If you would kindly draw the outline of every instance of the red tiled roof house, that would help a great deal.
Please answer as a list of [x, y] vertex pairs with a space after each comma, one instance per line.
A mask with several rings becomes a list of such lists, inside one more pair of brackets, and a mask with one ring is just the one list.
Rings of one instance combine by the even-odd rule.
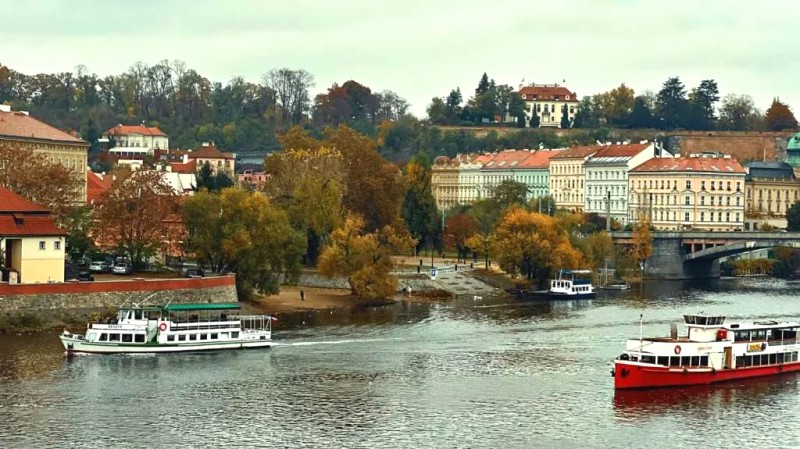
[[[64, 282], [65, 246], [66, 233], [55, 225], [48, 210], [0, 186], [0, 246], [3, 257], [3, 282], [35, 283]], [[2, 284], [0, 284], [0, 294], [2, 294]]]

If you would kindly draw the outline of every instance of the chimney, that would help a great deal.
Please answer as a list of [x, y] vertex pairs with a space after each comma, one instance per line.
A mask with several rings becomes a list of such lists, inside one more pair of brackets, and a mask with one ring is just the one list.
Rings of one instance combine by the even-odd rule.
[[188, 154], [183, 154], [182, 159], [182, 163], [186, 164], [187, 162], [188, 164]]

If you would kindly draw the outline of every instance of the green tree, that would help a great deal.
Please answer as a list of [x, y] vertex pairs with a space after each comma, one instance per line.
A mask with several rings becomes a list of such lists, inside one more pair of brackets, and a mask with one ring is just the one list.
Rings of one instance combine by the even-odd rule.
[[594, 104], [593, 97], [591, 96], [585, 96], [580, 101], [573, 123], [573, 128], [595, 128], [599, 127], [599, 119], [597, 111]]
[[562, 114], [561, 118], [560, 127], [562, 129], [569, 129], [571, 126], [571, 121], [568, 114], [568, 108], [567, 104], [564, 104], [562, 108]]
[[627, 128], [649, 128], [653, 126], [653, 120], [652, 113], [644, 97], [640, 96], [634, 100], [633, 108], [627, 119]]
[[767, 128], [773, 131], [779, 131], [788, 129], [793, 130], [797, 128], [798, 123], [789, 106], [781, 102], [776, 97], [773, 101], [765, 116]]
[[439, 97], [434, 97], [431, 102], [427, 109], [427, 113], [428, 119], [431, 123], [438, 124], [445, 124], [448, 120], [447, 107], [444, 101]]
[[405, 166], [405, 176], [408, 187], [402, 206], [402, 216], [411, 235], [417, 242], [416, 247], [418, 253], [426, 243], [433, 245], [439, 230], [439, 220], [431, 188], [431, 174], [415, 157]]
[[554, 198], [550, 195], [545, 195], [547, 196], [542, 196], [531, 199], [528, 206], [528, 210], [543, 214], [552, 216], [556, 214], [557, 210], [557, 206]]
[[688, 102], [685, 87], [678, 77], [671, 77], [663, 85], [656, 98], [656, 117], [660, 121], [659, 127], [663, 129], [675, 129], [684, 126], [686, 117], [688, 110]]
[[490, 88], [491, 84], [489, 80], [488, 76], [486, 72], [484, 72], [475, 91], [475, 96], [477, 97], [488, 92]]
[[77, 259], [94, 250], [96, 245], [90, 235], [92, 224], [92, 210], [91, 206], [85, 205], [71, 207], [66, 213], [64, 219], [64, 228], [67, 232], [66, 243], [66, 248], [72, 259]]
[[790, 206], [786, 213], [787, 223], [787, 231], [794, 232], [800, 232], [800, 202], [796, 202]]
[[715, 105], [719, 100], [719, 93], [717, 83], [713, 80], [703, 80], [697, 88], [693, 89], [689, 95], [689, 114], [687, 126], [689, 129], [702, 130], [709, 130], [714, 128], [716, 123], [715, 110]]
[[593, 96], [592, 99], [595, 113], [609, 125], [618, 127], [624, 125], [634, 105], [634, 91], [623, 83], [618, 87], [610, 91]]
[[444, 114], [445, 120], [447, 124], [457, 124], [462, 113], [462, 106], [463, 98], [459, 87], [450, 92], [445, 102]]
[[194, 253], [200, 264], [218, 272], [236, 272], [237, 293], [240, 299], [250, 299], [254, 292], [273, 294], [278, 292], [281, 275], [289, 282], [296, 281], [300, 273], [300, 257], [305, 250], [305, 235], [293, 229], [285, 212], [274, 206], [259, 192], [253, 193], [231, 187], [218, 194], [202, 191], [185, 200], [182, 210], [188, 233], [185, 243], [187, 251]]
[[764, 118], [760, 111], [756, 108], [752, 98], [747, 95], [739, 95], [732, 93], [724, 96], [720, 109], [720, 117], [718, 123], [718, 128], [722, 130], [738, 131], [753, 130], [760, 130], [764, 125]]
[[507, 179], [492, 189], [492, 201], [496, 210], [500, 213], [509, 207], [515, 205], [523, 207], [527, 207], [527, 197], [529, 190], [526, 184], [519, 182]]

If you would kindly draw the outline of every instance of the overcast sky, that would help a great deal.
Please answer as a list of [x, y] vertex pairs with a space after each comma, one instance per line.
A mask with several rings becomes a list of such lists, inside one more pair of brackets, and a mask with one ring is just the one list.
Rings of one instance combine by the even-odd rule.
[[293, 1], [197, 0], [119, 1], [111, 0], [0, 0], [0, 62], [24, 73], [69, 71], [81, 63], [98, 75], [120, 74], [136, 61], [152, 64], [163, 59], [180, 59], [211, 80], [225, 82], [237, 74], [255, 82], [271, 68], [302, 68], [314, 74], [316, 84], [312, 96], [335, 83], [353, 79], [377, 91], [391, 89], [412, 103], [412, 112], [421, 117], [432, 97], [443, 96], [458, 85], [470, 97], [483, 71], [500, 83], [562, 83], [582, 96], [609, 90], [624, 82], [638, 92], [648, 89], [656, 91], [669, 76], [679, 76], [690, 89], [708, 77], [718, 82], [722, 96], [730, 92], [750, 94], [763, 111], [777, 95], [800, 116], [800, 34], [796, 25], [800, 18], [800, 6], [793, 0], [696, 0], [692, 1], [636, 0], [397, 0], [297, 0]]

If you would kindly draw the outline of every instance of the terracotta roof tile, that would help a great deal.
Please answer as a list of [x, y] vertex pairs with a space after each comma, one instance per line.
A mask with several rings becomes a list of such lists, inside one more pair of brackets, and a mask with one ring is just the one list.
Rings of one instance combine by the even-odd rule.
[[0, 187], [0, 213], [31, 212], [48, 212], [48, 209], [33, 202], [3, 187]]
[[4, 214], [0, 213], [0, 236], [62, 236], [67, 234], [55, 225], [48, 214], [23, 214], [19, 215], [13, 214]]
[[191, 174], [196, 173], [196, 160], [190, 160], [189, 162], [185, 163], [172, 162], [169, 164], [172, 170], [172, 172], [179, 173]]
[[162, 136], [167, 137], [167, 135], [157, 127], [149, 127], [142, 125], [123, 125], [119, 124], [105, 131], [103, 135], [109, 135], [113, 136], [118, 135], [129, 135], [136, 134], [154, 136]]
[[529, 157], [522, 161], [519, 165], [520, 168], [542, 168], [544, 169], [549, 168], [551, 158], [563, 152], [565, 150], [538, 150], [530, 154]]
[[506, 150], [498, 152], [491, 160], [484, 163], [483, 168], [484, 170], [489, 169], [508, 169], [515, 168], [524, 160], [531, 156], [531, 152], [526, 150]]
[[575, 146], [567, 149], [563, 151], [559, 154], [552, 157], [551, 159], [582, 159], [593, 155], [604, 146]]
[[553, 85], [535, 85], [533, 86], [526, 86], [520, 89], [519, 93], [524, 96], [524, 100], [566, 100], [568, 96], [570, 101], [578, 102], [577, 94], [571, 91], [567, 88], [563, 86]]
[[592, 157], [594, 158], [609, 157], [632, 157], [637, 155], [652, 145], [652, 143], [638, 144], [609, 145], [601, 147]]
[[7, 112], [0, 111], [0, 138], [5, 137], [42, 140], [73, 144], [90, 145], [85, 141], [45, 123], [22, 112], [15, 111]]
[[220, 151], [217, 147], [212, 144], [210, 145], [201, 147], [200, 149], [187, 153], [190, 159], [202, 158], [209, 159], [234, 159], [233, 154]]
[[87, 173], [87, 201], [89, 204], [93, 204], [97, 202], [107, 190], [109, 190], [113, 181], [113, 176], [101, 175], [88, 170]]
[[657, 158], [649, 160], [631, 170], [631, 172], [684, 172], [688, 171], [695, 172], [718, 173], [737, 173], [746, 174], [744, 168], [740, 165], [738, 161], [732, 158], [714, 157], [681, 157], [677, 158]]

